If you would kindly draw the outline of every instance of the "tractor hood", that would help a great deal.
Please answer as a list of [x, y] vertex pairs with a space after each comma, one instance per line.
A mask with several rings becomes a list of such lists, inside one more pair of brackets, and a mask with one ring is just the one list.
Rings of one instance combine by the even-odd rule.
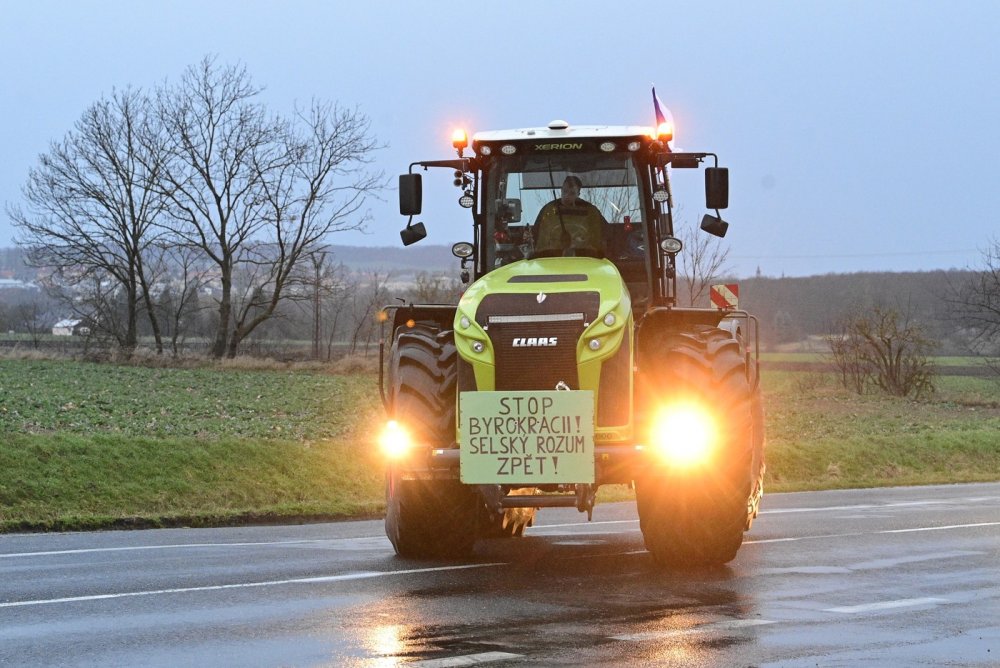
[[[460, 319], [463, 314], [476, 321], [478, 307], [488, 295], [506, 294], [510, 295], [531, 294], [536, 296], [536, 301], [541, 308], [550, 295], [574, 293], [598, 293], [597, 313], [592, 316], [596, 320], [624, 306], [626, 311], [630, 308], [629, 293], [616, 267], [609, 261], [583, 257], [559, 257], [518, 261], [492, 271], [471, 285], [464, 293], [459, 303], [455, 326], [460, 327]], [[543, 307], [544, 312], [554, 312]]]
[[496, 366], [506, 354], [517, 354], [523, 361], [532, 349], [544, 357], [549, 354], [567, 354], [566, 364], [597, 363], [613, 355], [620, 345], [631, 315], [631, 304], [628, 290], [617, 269], [610, 261], [584, 257], [558, 257], [518, 261], [494, 270], [471, 285], [465, 292], [458, 305], [454, 323], [455, 341], [460, 355], [474, 365]]

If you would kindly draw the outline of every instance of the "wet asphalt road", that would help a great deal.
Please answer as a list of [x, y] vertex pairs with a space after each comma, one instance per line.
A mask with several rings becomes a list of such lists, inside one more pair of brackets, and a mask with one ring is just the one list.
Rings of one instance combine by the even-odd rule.
[[723, 569], [677, 573], [658, 572], [644, 551], [633, 504], [599, 505], [592, 524], [573, 510], [543, 510], [525, 538], [482, 542], [473, 561], [460, 564], [406, 561], [395, 558], [378, 522], [220, 529], [0, 536], [0, 664], [7, 665], [459, 666], [466, 665], [652, 665], [713, 666], [1000, 665], [1000, 484], [766, 495], [763, 512], [735, 561]]

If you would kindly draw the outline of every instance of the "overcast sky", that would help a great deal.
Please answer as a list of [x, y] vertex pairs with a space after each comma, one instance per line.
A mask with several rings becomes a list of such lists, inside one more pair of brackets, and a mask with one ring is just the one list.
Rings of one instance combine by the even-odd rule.
[[[976, 266], [982, 248], [1000, 232], [1000, 2], [670, 2], [589, 0], [485, 3], [356, 1], [344, 2], [189, 2], [0, 0], [0, 201], [17, 203], [27, 172], [52, 140], [61, 139], [90, 103], [126, 85], [146, 88], [177, 79], [186, 67], [213, 53], [224, 63], [244, 63], [272, 109], [283, 112], [315, 96], [358, 107], [371, 118], [373, 133], [389, 147], [377, 153], [376, 164], [392, 181], [414, 160], [451, 158], [450, 132], [457, 124], [474, 131], [545, 125], [556, 118], [575, 124], [652, 125], [651, 83], [673, 114], [677, 127], [675, 149], [716, 151], [731, 177], [728, 247], [736, 274], [797, 275], [875, 270], [924, 270]], [[426, 174], [424, 216], [430, 235], [424, 243], [449, 243], [471, 238], [471, 218], [458, 204], [449, 171]], [[337, 244], [401, 246], [398, 231], [404, 224], [391, 190], [372, 204], [368, 234], [342, 233], [330, 240]], [[675, 172], [675, 193], [688, 220], [700, 219], [704, 206], [701, 172]], [[13, 229], [0, 210], [0, 246], [12, 245]]]

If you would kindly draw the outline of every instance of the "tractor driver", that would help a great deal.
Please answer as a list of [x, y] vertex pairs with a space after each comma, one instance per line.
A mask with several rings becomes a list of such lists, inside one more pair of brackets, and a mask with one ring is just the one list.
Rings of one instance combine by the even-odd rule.
[[562, 182], [560, 198], [548, 203], [540, 211], [531, 230], [535, 241], [533, 257], [540, 257], [566, 255], [579, 255], [595, 257], [603, 257], [602, 243], [607, 222], [598, 208], [579, 197], [583, 182], [578, 176], [570, 174]]

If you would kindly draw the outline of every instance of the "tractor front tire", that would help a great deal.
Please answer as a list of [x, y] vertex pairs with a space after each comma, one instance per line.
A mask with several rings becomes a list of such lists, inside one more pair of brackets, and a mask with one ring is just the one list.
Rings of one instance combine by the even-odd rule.
[[640, 380], [647, 399], [693, 398], [704, 405], [713, 407], [720, 426], [718, 444], [720, 451], [712, 468], [696, 471], [675, 471], [665, 467], [649, 466], [636, 479], [637, 508], [646, 547], [659, 564], [670, 567], [685, 567], [719, 565], [729, 562], [735, 557], [750, 519], [754, 478], [755, 420], [754, 391], [749, 380], [745, 357], [738, 341], [722, 329], [701, 326], [691, 331], [664, 331], [646, 349], [650, 351]]
[[[470, 554], [477, 538], [481, 510], [478, 496], [473, 488], [451, 479], [435, 479], [408, 473], [404, 463], [390, 465], [386, 478], [386, 506], [385, 531], [397, 554], [407, 558], [463, 558]], [[457, 366], [457, 355], [451, 332], [419, 327], [399, 332], [391, 350], [389, 374], [391, 415], [408, 429], [413, 440], [422, 447], [449, 447], [454, 443]]]

